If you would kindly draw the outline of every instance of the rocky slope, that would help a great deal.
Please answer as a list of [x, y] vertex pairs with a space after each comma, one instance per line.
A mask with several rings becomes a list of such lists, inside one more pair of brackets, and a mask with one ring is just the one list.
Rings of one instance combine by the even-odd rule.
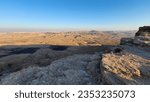
[[[74, 84], [85, 84], [83, 85], [92, 84], [99, 84], [99, 82], [97, 78], [97, 76], [100, 76], [98, 72], [99, 72], [99, 69], [97, 69], [99, 65], [99, 63], [97, 60], [99, 59], [98, 55], [94, 55], [86, 54], [84, 55], [75, 55], [67, 57], [54, 61], [49, 65], [45, 67], [39, 67], [33, 66], [35, 67], [29, 67], [20, 71], [12, 73], [6, 76], [3, 76], [1, 81], [2, 83], [0, 84], [28, 84], [26, 85], [32, 84], [30, 85], [37, 84], [50, 84], [54, 85], [56, 84], [60, 85], [67, 84], [71, 85]], [[94, 66], [92, 65], [93, 63], [94, 65]]]
[[111, 49], [113, 50], [109, 52], [111, 53], [103, 54], [101, 64], [101, 76], [103, 80], [103, 83], [108, 84], [150, 84], [150, 48], [149, 43], [150, 45], [150, 38], [149, 40], [150, 34], [150, 27], [141, 27], [139, 31], [136, 34], [135, 38], [131, 38], [123, 39], [121, 43], [122, 45], [117, 48]]
[[17, 85], [15, 84], [28, 85], [38, 85], [36, 84], [45, 85], [89, 85], [93, 84], [102, 85], [108, 84], [119, 85], [126, 84], [124, 85], [133, 84], [150, 84], [150, 50], [149, 41], [150, 33], [149, 31], [150, 27], [142, 27], [136, 34], [135, 38], [123, 38], [121, 41], [121, 45], [115, 46], [56, 46], [19, 46], [21, 47], [15, 46], [9, 46], [1, 47], [0, 54], [0, 84], [8, 85], [12, 84]]
[[[8, 55], [9, 56], [4, 56], [0, 58], [0, 84], [19, 84], [23, 85], [36, 84], [48, 85], [63, 84], [72, 84], [70, 85], [79, 84], [100, 84], [99, 73], [100, 75], [100, 68], [99, 70], [100, 61], [99, 63], [100, 57], [100, 49], [107, 49], [107, 47], [91, 46], [85, 46], [75, 47], [71, 46], [64, 49], [64, 46], [48, 46], [40, 47], [34, 52], [28, 53], [20, 52], [20, 54], [13, 54], [11, 53], [19, 52], [19, 50], [23, 51], [23, 49], [27, 51], [28, 47], [25, 47], [25, 49], [21, 47], [16, 49], [16, 47], [10, 49], [10, 47], [2, 49], [5, 51], [10, 51], [9, 53], [13, 55], [9, 55], [8, 52], [3, 53], [4, 55]], [[31, 49], [33, 47], [29, 47], [31, 51]]]

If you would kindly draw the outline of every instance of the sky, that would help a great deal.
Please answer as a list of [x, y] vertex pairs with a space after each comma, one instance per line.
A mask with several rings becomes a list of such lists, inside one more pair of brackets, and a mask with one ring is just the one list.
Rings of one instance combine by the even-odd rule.
[[14, 31], [27, 31], [31, 30], [36, 31], [60, 30], [137, 30], [139, 26], [150, 25], [150, 0], [0, 0], [0, 30], [3, 31], [11, 30]]

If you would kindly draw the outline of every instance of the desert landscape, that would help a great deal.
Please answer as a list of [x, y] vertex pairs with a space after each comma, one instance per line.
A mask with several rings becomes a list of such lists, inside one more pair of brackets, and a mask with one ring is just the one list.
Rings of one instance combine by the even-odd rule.
[[0, 36], [0, 46], [15, 45], [62, 45], [75, 46], [100, 45], [116, 45], [120, 43], [120, 39], [124, 37], [133, 37], [136, 31], [127, 31], [123, 32], [115, 31], [117, 32], [111, 31], [107, 32], [105, 31], [101, 32], [99, 31], [93, 30], [91, 31], [82, 31], [76, 32], [78, 31], [70, 32], [33, 32], [25, 33], [27, 32], [5, 33], [1, 33]]
[[3, 85], [133, 85], [137, 84], [142, 85], [150, 84], [150, 26], [139, 27], [139, 30], [135, 31], [98, 31], [94, 30], [88, 31], [82, 31], [60, 32], [23, 32], [1, 33], [0, 36], [0, 84]]

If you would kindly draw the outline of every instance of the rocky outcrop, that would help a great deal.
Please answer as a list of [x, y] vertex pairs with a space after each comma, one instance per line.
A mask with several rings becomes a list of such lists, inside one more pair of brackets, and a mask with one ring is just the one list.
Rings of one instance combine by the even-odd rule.
[[137, 32], [135, 36], [150, 36], [150, 26], [143, 26], [145, 27], [140, 27], [138, 32]]
[[140, 27], [138, 32], [137, 32], [133, 41], [133, 43], [138, 45], [145, 46], [150, 46], [150, 26], [143, 26], [145, 27]]
[[[88, 84], [100, 84], [100, 77], [99, 79], [100, 73], [100, 67], [99, 69], [100, 61], [99, 63], [100, 57], [100, 47], [98, 46], [82, 46], [76, 47], [72, 46], [68, 46], [67, 49], [61, 50], [57, 50], [65, 47], [59, 46], [36, 46], [36, 48], [38, 48], [36, 52], [30, 53], [23, 53], [25, 52], [21, 49], [30, 49], [34, 48], [34, 46], [30, 47], [31, 46], [23, 46], [21, 47], [15, 46], [11, 48], [9, 47], [4, 47], [0, 49], [0, 54], [6, 56], [1, 56], [0, 59], [0, 84], [10, 85], [15, 84], [13, 85], [19, 84], [23, 85], [27, 85], [32, 84], [30, 85], [36, 84], [45, 85], [53, 85], [57, 84], [60, 85], [64, 84], [66, 85], [83, 84], [81, 85]], [[17, 52], [19, 51], [19, 54], [15, 53]]]
[[[102, 80], [104, 84], [135, 84], [150, 84], [150, 50], [147, 49], [150, 49], [150, 27], [148, 26], [143, 26], [145, 27], [140, 27], [134, 38], [123, 38], [121, 41], [121, 46], [117, 46], [119, 47], [116, 49], [115, 46], [110, 53], [104, 54], [103, 54], [101, 62], [101, 74]], [[118, 50], [118, 49], [122, 49], [120, 50]], [[117, 50], [117, 52], [116, 54], [116, 50]]]
[[[29, 46], [20, 47], [16, 46], [17, 47], [13, 46], [15, 47], [10, 48], [12, 47], [4, 48], [0, 48], [0, 76], [1, 76], [6, 73], [8, 74], [14, 72], [19, 71], [23, 69], [28, 68], [30, 66], [37, 66], [41, 67], [50, 65], [53, 61], [70, 56], [76, 54], [87, 54], [94, 53], [99, 51], [99, 47], [93, 47], [88, 46], [83, 47], [85, 46], [75, 47], [68, 47], [67, 49], [59, 51], [58, 49], [62, 49], [62, 47], [59, 48], [59, 46], [36, 46], [37, 51], [31, 53], [31, 49], [33, 49], [36, 47], [34, 46], [31, 47]], [[30, 49], [30, 54], [27, 50], [21, 50], [24, 49]], [[24, 51], [28, 52], [29, 53], [23, 53], [26, 52]]]
[[101, 69], [102, 79], [104, 84], [123, 84], [150, 84], [150, 56], [149, 52], [147, 52], [143, 50], [139, 49], [135, 47], [125, 46], [121, 46], [125, 49], [122, 52], [118, 53], [113, 53], [103, 54], [101, 62]]
[[121, 45], [127, 45], [125, 44], [132, 45], [130, 44], [135, 45], [146, 46], [150, 46], [150, 26], [143, 26], [145, 27], [140, 27], [138, 32], [136, 33], [134, 38], [122, 38], [121, 41]]
[[137, 45], [144, 46], [150, 46], [150, 36], [145, 36], [147, 37], [143, 36], [136, 36], [134, 39], [133, 43]]
[[17, 72], [12, 73], [8, 75], [2, 76], [1, 79], [0, 84], [9, 84], [14, 85], [18, 84], [25, 85], [38, 85], [36, 84], [45, 85], [57, 85], [55, 84], [62, 85], [79, 85], [96, 84], [100, 84], [99, 78], [100, 74], [99, 67], [98, 67], [100, 62], [99, 61], [99, 55], [97, 54], [85, 54], [81, 55], [76, 55], [70, 56], [57, 60], [53, 62], [49, 65], [45, 67], [39, 67], [33, 66], [35, 67], [29, 67], [25, 69], [23, 69]]

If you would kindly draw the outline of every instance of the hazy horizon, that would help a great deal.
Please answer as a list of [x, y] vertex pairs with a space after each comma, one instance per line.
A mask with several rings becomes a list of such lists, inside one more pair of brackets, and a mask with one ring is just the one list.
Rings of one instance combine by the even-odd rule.
[[0, 1], [0, 32], [31, 32], [38, 31], [36, 32], [43, 31], [67, 31], [90, 30], [109, 31], [128, 30], [126, 31], [133, 30], [138, 30], [138, 27], [143, 26], [148, 26], [150, 23], [150, 14], [148, 13], [150, 10], [150, 1], [148, 0], [60, 0], [6, 0], [2, 0], [4, 1]]
[[29, 28], [31, 29], [27, 28], [23, 28], [19, 29], [15, 28], [0, 28], [0, 33], [5, 33], [9, 32], [7, 33], [14, 32], [67, 32], [82, 31], [90, 31], [94, 30], [99, 31], [137, 31], [138, 29], [139, 28], [135, 29], [119, 29], [121, 30], [117, 29], [89, 29], [91, 28], [87, 29], [68, 29], [70, 28], [66, 29], [40, 29], [36, 28], [38, 29], [34, 28]]

